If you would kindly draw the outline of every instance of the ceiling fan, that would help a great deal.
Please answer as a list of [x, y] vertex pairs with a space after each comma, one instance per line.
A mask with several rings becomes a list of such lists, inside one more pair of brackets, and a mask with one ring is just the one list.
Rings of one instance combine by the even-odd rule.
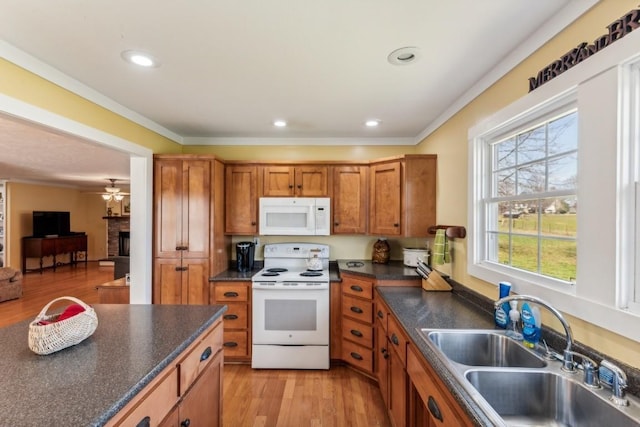
[[115, 187], [115, 182], [118, 180], [110, 178], [111, 186], [105, 187], [106, 193], [102, 194], [102, 199], [108, 202], [111, 201], [122, 201], [126, 195], [121, 192], [119, 187]]

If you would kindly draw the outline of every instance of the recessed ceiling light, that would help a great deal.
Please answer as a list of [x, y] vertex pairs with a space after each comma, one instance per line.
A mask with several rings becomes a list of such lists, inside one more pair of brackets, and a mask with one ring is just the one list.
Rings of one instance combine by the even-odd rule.
[[123, 51], [121, 55], [124, 60], [130, 63], [140, 66], [149, 68], [152, 67], [157, 67], [161, 64], [152, 56], [146, 53], [138, 51], [130, 50], [126, 50], [128, 51]]
[[277, 127], [285, 127], [287, 126], [287, 122], [284, 120], [274, 120], [273, 125]]
[[375, 127], [379, 126], [380, 122], [380, 120], [377, 120], [373, 119], [371, 120], [367, 120], [365, 123], [366, 126], [369, 127]]
[[395, 50], [390, 53], [387, 58], [390, 63], [394, 65], [406, 65], [414, 62], [419, 59], [420, 55], [420, 51], [418, 47], [404, 47]]

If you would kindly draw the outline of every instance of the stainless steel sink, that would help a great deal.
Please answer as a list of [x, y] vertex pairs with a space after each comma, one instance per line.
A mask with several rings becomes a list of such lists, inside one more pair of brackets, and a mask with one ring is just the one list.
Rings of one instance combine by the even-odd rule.
[[504, 332], [491, 330], [431, 330], [423, 329], [422, 334], [440, 350], [448, 359], [461, 364], [471, 366], [512, 367], [520, 367], [541, 368], [546, 366], [547, 362], [539, 356], [513, 340], [505, 336]]
[[582, 383], [583, 374], [576, 371], [569, 373], [562, 370], [562, 362], [545, 360], [539, 347], [536, 352], [509, 338], [500, 330], [417, 329], [427, 346], [432, 349], [473, 401], [480, 406], [492, 425], [501, 426], [640, 426], [640, 400], [629, 397], [630, 405], [625, 407], [616, 406], [610, 402], [611, 390], [589, 388]]
[[634, 411], [626, 408], [616, 409], [605, 399], [587, 388], [573, 378], [568, 378], [556, 373], [542, 371], [494, 370], [468, 370], [464, 376], [497, 413], [508, 425], [525, 426], [578, 426], [582, 427], [597, 426], [637, 426], [637, 421], [623, 411]]

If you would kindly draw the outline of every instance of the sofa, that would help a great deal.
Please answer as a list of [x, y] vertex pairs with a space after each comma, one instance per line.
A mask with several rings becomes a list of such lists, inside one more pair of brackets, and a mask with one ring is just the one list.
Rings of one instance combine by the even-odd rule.
[[0, 302], [20, 298], [22, 295], [22, 280], [23, 276], [21, 271], [8, 267], [2, 267], [0, 270]]

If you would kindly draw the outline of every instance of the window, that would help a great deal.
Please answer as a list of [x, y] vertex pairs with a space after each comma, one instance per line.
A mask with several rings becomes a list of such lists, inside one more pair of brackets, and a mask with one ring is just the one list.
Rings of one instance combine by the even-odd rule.
[[503, 274], [517, 275], [535, 283], [567, 288], [577, 280], [577, 239], [578, 199], [577, 195], [578, 147], [578, 113], [575, 90], [499, 124], [474, 139], [472, 148], [477, 156], [476, 171], [477, 181], [472, 184], [477, 188], [475, 217], [476, 239], [475, 264], [487, 266]]
[[531, 127], [514, 131], [505, 137], [485, 140], [488, 147], [490, 169], [486, 174], [489, 180], [488, 193], [483, 201], [485, 209], [486, 251], [485, 260], [570, 283], [575, 280], [576, 274], [577, 184], [577, 112], [574, 108], [559, 115], [541, 120]]

